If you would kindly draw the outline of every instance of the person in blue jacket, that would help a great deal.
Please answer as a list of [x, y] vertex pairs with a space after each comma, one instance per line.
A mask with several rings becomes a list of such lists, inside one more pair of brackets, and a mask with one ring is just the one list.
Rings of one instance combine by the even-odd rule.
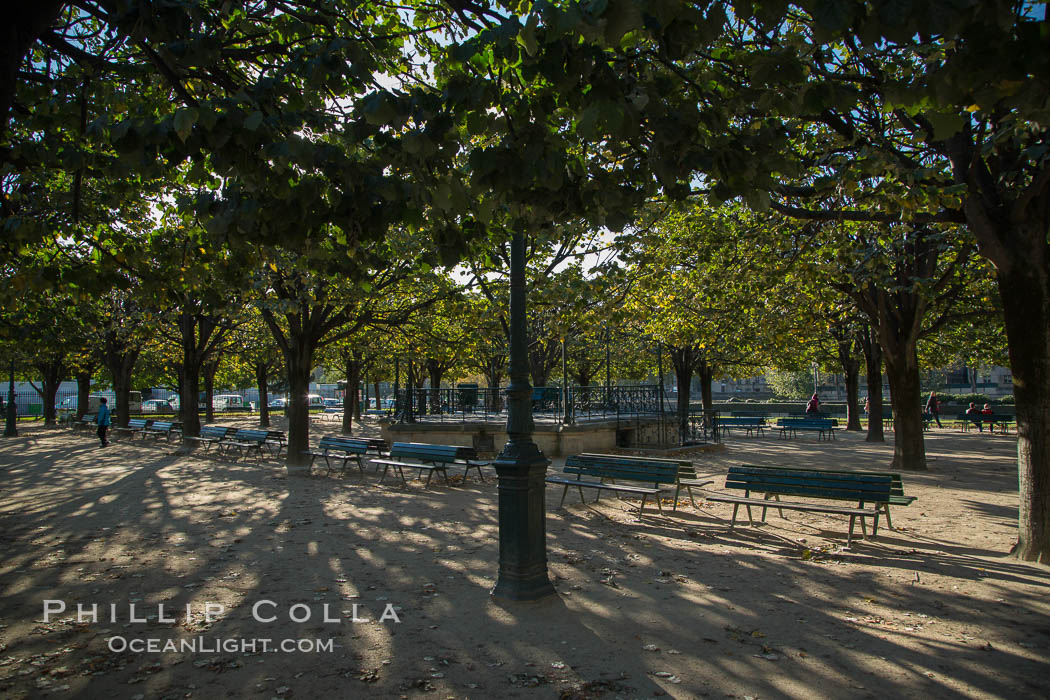
[[108, 446], [109, 442], [107, 438], [107, 430], [111, 423], [111, 413], [107, 403], [107, 399], [103, 396], [100, 400], [100, 405], [98, 410], [96, 419], [98, 427], [97, 434], [101, 442], [102, 447]]

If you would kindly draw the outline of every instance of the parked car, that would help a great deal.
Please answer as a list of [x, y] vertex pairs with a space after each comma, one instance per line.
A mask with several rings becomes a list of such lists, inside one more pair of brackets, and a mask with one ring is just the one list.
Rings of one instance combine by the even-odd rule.
[[276, 398], [271, 400], [268, 404], [268, 408], [276, 408], [281, 409], [286, 408], [288, 401], [284, 398]]
[[345, 405], [342, 399], [334, 398], [324, 398], [324, 404], [325, 408], [341, 408]]
[[213, 396], [213, 407], [215, 411], [225, 411], [229, 412], [240, 411], [249, 411], [254, 409], [254, 405], [251, 402], [245, 401], [243, 397], [237, 394], [222, 394]]
[[152, 399], [144, 402], [143, 401], [142, 408], [143, 413], [173, 413], [174, 409], [168, 401], [163, 399]]

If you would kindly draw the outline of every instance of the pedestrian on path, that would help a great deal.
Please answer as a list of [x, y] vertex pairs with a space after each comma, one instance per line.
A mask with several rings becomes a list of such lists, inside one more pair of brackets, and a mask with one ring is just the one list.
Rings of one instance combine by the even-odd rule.
[[939, 411], [940, 403], [936, 396], [935, 392], [931, 392], [926, 405], [926, 413], [932, 416], [936, 422], [939, 429], [943, 427], [939, 418]]
[[100, 440], [102, 447], [108, 446], [109, 442], [107, 438], [107, 430], [111, 423], [111, 413], [106, 398], [102, 396], [96, 418], [98, 427], [97, 434]]

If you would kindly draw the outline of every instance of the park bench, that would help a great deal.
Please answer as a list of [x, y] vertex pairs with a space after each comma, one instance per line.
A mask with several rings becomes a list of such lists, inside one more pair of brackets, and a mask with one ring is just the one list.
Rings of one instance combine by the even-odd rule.
[[83, 429], [90, 429], [97, 428], [97, 414], [86, 414], [78, 421], [71, 422], [71, 425], [74, 430]]
[[[891, 482], [889, 500], [884, 503], [878, 503], [877, 506], [885, 516], [888, 529], [893, 529], [889, 506], [907, 506], [917, 500], [917, 496], [904, 496], [902, 477], [901, 473], [869, 471], [835, 470], [773, 466], [766, 466], [767, 469], [783, 469], [789, 471], [813, 472], [819, 474], [848, 474], [883, 475], [890, 476]], [[759, 465], [742, 465], [748, 467], [754, 467]]]
[[1015, 418], [1012, 416], [992, 414], [980, 414], [970, 415], [965, 413], [959, 413], [956, 419], [956, 425], [961, 431], [966, 432], [979, 425], [983, 426], [987, 426], [990, 432], [994, 434], [996, 426], [999, 426], [1001, 434], [1007, 434], [1010, 425], [1015, 424]]
[[327, 467], [326, 474], [330, 474], [333, 468], [331, 460], [342, 460], [341, 471], [346, 472], [347, 463], [351, 460], [356, 461], [360, 471], [364, 474], [364, 467], [360, 456], [367, 453], [369, 446], [364, 440], [349, 437], [331, 436], [322, 437], [316, 450], [304, 450], [301, 454], [310, 456], [310, 463], [307, 471], [311, 470], [317, 457], [323, 458]]
[[269, 435], [270, 431], [253, 429], [237, 429], [236, 433], [217, 443], [218, 450], [225, 456], [230, 455], [233, 449], [238, 449], [238, 456], [246, 459], [253, 451], [259, 458], [263, 447], [268, 447]]
[[317, 416], [323, 421], [330, 421], [337, 422], [343, 420], [344, 409], [340, 407], [327, 407]]
[[170, 441], [173, 433], [182, 433], [182, 426], [180, 422], [166, 421], [152, 421], [145, 429], [143, 433], [143, 438], [150, 437], [158, 438], [163, 437]]
[[836, 420], [826, 418], [789, 418], [779, 418], [775, 429], [779, 431], [781, 438], [789, 437], [797, 437], [798, 431], [818, 432], [818, 440], [824, 439], [833, 440], [836, 427]]
[[270, 452], [272, 457], [279, 457], [281, 453], [287, 446], [287, 434], [283, 431], [267, 430], [267, 436], [264, 445]]
[[[890, 499], [892, 476], [887, 473], [826, 472], [818, 470], [754, 466], [730, 466], [727, 476], [725, 488], [744, 490], [744, 497], [728, 495], [707, 495], [706, 501], [733, 504], [731, 529], [734, 525], [740, 505], [745, 506], [750, 524], [754, 525], [751, 506], [762, 507], [762, 520], [764, 522], [767, 508], [777, 508], [783, 518], [783, 510], [830, 513], [850, 516], [847, 547], [851, 545], [855, 522], [859, 517], [863, 534], [866, 538], [865, 518], [873, 518], [872, 539], [877, 535], [879, 516]], [[855, 501], [859, 505], [851, 507], [814, 503], [779, 501], [781, 495], [833, 501]], [[763, 498], [751, 497], [752, 492], [765, 494]], [[872, 509], [865, 508], [866, 503], [874, 504]]]
[[[563, 473], [576, 474], [575, 478], [560, 476], [547, 476], [545, 482], [564, 486], [559, 508], [563, 506], [569, 487], [578, 488], [582, 502], [586, 502], [583, 488], [594, 488], [597, 492], [595, 503], [600, 499], [601, 491], [612, 491], [641, 497], [639, 512], [640, 517], [649, 496], [656, 496], [658, 508], [662, 514], [662, 505], [659, 498], [660, 484], [678, 484], [681, 464], [675, 460], [620, 457], [615, 455], [581, 454], [567, 457]], [[651, 484], [652, 486], [643, 486], [620, 484], [615, 481], [628, 481]], [[584, 480], [589, 476], [593, 480]]]
[[145, 434], [149, 426], [153, 421], [149, 419], [130, 419], [127, 426], [115, 426], [111, 429], [116, 432], [125, 433], [129, 433], [133, 436], [137, 433]]
[[730, 431], [735, 428], [745, 430], [747, 435], [750, 436], [757, 433], [760, 437], [763, 429], [767, 427], [764, 417], [728, 416], [730, 417], [719, 417], [715, 422], [716, 429], [720, 431], [723, 436], [730, 434]]
[[201, 443], [205, 445], [205, 452], [207, 452], [209, 447], [213, 444], [217, 445], [230, 436], [236, 433], [236, 428], [224, 426], [211, 425], [201, 427], [199, 436], [183, 436], [184, 442], [190, 442]]
[[429, 485], [434, 472], [440, 472], [448, 484], [447, 468], [453, 466], [464, 466], [464, 480], [471, 469], [477, 469], [479, 480], [484, 481], [481, 467], [491, 463], [476, 460], [477, 454], [473, 447], [396, 442], [390, 448], [389, 459], [370, 460], [375, 464], [384, 468], [380, 483], [384, 480], [391, 466], [401, 477], [404, 485], [408, 483], [404, 475], [404, 468], [417, 469], [420, 477], [427, 471], [426, 485]]
[[651, 464], [674, 464], [678, 467], [676, 486], [672, 511], [676, 511], [679, 499], [680, 490], [685, 487], [691, 501], [695, 508], [695, 500], [691, 490], [692, 486], [703, 487], [714, 482], [710, 480], [699, 480], [692, 462], [685, 460], [672, 460], [653, 458], [628, 457], [617, 455], [609, 455], [589, 453], [583, 453], [578, 456], [582, 458], [592, 459], [599, 462], [620, 464], [624, 466], [645, 469]]

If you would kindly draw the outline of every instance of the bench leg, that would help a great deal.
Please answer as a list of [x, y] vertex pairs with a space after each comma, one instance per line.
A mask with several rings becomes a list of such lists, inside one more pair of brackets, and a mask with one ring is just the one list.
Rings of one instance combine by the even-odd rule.
[[[851, 545], [854, 528], [854, 525], [856, 517], [855, 515], [850, 515], [849, 529], [847, 539], [847, 548], [851, 548]], [[862, 527], [863, 525], [863, 518], [862, 520]]]
[[746, 504], [745, 506], [748, 516], [749, 520], [749, 524], [754, 527], [753, 517], [750, 504]]
[[730, 528], [733, 529], [735, 525], [735, 521], [737, 517], [739, 506], [741, 504], [734, 504], [733, 509]]
[[[425, 482], [425, 488], [428, 488], [430, 482], [433, 475], [433, 470], [429, 470], [427, 474], [427, 478]], [[421, 477], [423, 470], [421, 469], [417, 478]]]
[[[866, 524], [864, 516], [860, 516], [860, 522], [862, 533], [862, 538], [867, 540], [867, 531]], [[864, 507], [864, 503], [862, 500], [859, 505], [860, 509]]]
[[888, 503], [881, 506], [886, 519], [886, 525], [889, 529], [894, 530], [891, 519], [889, 507]]
[[582, 490], [582, 487], [578, 486], [578, 490], [581, 498], [581, 503], [586, 503], [584, 494]]
[[365, 469], [360, 455], [354, 455], [362, 477], [365, 473]]
[[876, 510], [873, 521], [873, 523], [871, 539], [875, 539], [877, 535], [878, 527], [879, 516], [879, 512], [880, 511]]
[[[563, 493], [559, 505], [559, 509], [564, 506], [564, 501], [566, 497], [569, 486], [568, 484], [564, 484]], [[582, 495], [582, 488], [581, 490], [581, 497]]]
[[639, 510], [639, 520], [641, 520], [641, 517], [643, 512], [647, 497], [647, 494], [643, 494], [642, 499]]
[[328, 454], [323, 455], [326, 465], [326, 476], [330, 475], [332, 468]]
[[673, 505], [672, 512], [676, 512], [678, 503], [679, 496], [681, 485], [677, 484], [676, 486]]

